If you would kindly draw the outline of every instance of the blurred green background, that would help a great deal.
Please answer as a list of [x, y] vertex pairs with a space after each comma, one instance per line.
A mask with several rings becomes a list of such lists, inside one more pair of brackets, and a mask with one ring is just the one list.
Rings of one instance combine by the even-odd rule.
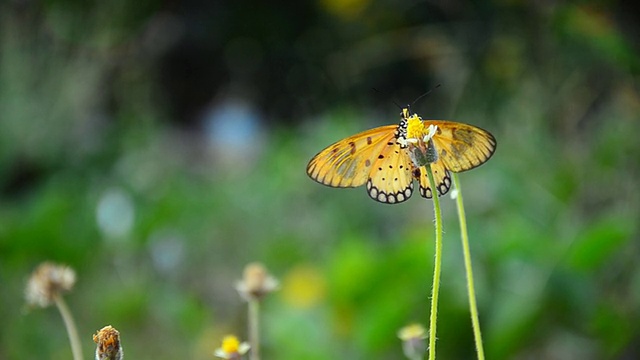
[[[68, 264], [78, 272], [77, 287], [65, 297], [77, 320], [87, 359], [94, 351], [91, 334], [109, 323], [121, 331], [127, 359], [209, 359], [225, 333], [246, 337], [246, 307], [233, 288], [247, 262], [260, 261], [281, 281], [281, 289], [264, 302], [262, 323], [264, 359], [403, 359], [397, 329], [414, 321], [427, 325], [433, 261], [433, 204], [416, 195], [405, 204], [389, 206], [370, 201], [364, 189], [328, 189], [306, 178], [305, 165], [315, 153], [338, 139], [375, 126], [397, 123], [399, 110], [393, 102], [408, 103], [438, 84], [442, 86], [412, 107], [424, 118], [451, 119], [491, 130], [499, 142], [496, 154], [488, 163], [462, 177], [485, 348], [489, 359], [640, 359], [640, 136], [640, 11], [634, 2], [419, 1], [321, 0], [307, 2], [118, 0], [102, 2], [10, 0], [0, 3], [0, 302], [0, 359], [70, 359], [71, 352], [59, 314], [53, 308], [25, 311], [23, 293], [30, 272], [45, 259]], [[445, 236], [437, 351], [440, 359], [475, 359], [455, 203], [443, 196]]]

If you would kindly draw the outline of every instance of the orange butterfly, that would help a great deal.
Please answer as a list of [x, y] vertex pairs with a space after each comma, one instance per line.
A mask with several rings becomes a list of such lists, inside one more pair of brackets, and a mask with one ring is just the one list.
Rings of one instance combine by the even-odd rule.
[[439, 120], [423, 120], [416, 114], [410, 115], [410, 110], [408, 106], [401, 111], [401, 120], [399, 125], [390, 125], [374, 128], [343, 139], [324, 149], [311, 159], [307, 167], [307, 174], [314, 180], [322, 184], [333, 187], [357, 187], [366, 184], [368, 195], [378, 202], [392, 204], [406, 201], [413, 194], [413, 179], [418, 180], [421, 196], [431, 199], [433, 194], [425, 169], [426, 164], [431, 164], [438, 195], [445, 195], [451, 187], [450, 172], [460, 172], [472, 169], [486, 162], [496, 150], [496, 141], [492, 134], [485, 130], [468, 124]]

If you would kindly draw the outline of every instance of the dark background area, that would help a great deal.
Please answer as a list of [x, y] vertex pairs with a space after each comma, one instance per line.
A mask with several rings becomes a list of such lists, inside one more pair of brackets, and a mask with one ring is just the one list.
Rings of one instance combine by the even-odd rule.
[[[309, 2], [120, 0], [103, 2], [9, 0], [0, 4], [0, 287], [0, 359], [70, 359], [71, 353], [59, 314], [53, 309], [26, 311], [23, 294], [28, 275], [43, 260], [70, 264], [79, 275], [75, 289], [65, 297], [78, 323], [86, 357], [93, 352], [92, 333], [110, 323], [121, 332], [127, 359], [208, 359], [227, 332], [246, 338], [246, 307], [233, 288], [245, 264], [260, 260], [281, 282], [281, 288], [262, 305], [264, 359], [403, 359], [397, 330], [410, 322], [428, 323], [433, 257], [433, 215], [431, 202], [417, 196], [402, 205], [387, 206], [370, 200], [363, 189], [328, 189], [306, 178], [307, 160], [330, 143], [374, 126], [398, 123], [398, 107], [441, 85], [411, 108], [426, 119], [451, 119], [491, 130], [499, 144], [490, 162], [462, 176], [485, 350], [489, 359], [635, 359], [640, 357], [640, 270], [639, 264], [640, 156], [640, 14], [634, 2], [418, 1], [322, 0]], [[455, 205], [447, 195], [443, 200], [445, 234], [437, 355], [444, 359], [475, 359]]]

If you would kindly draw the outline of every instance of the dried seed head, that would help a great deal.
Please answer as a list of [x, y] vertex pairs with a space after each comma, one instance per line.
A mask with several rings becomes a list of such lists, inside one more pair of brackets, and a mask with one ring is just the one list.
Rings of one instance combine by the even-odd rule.
[[75, 283], [76, 277], [74, 270], [65, 265], [60, 265], [49, 262], [44, 262], [37, 267], [32, 274], [27, 284], [25, 291], [25, 296], [27, 304], [31, 306], [47, 307], [54, 301], [55, 297], [60, 296], [63, 291], [70, 291]]
[[118, 331], [110, 325], [108, 325], [99, 330], [93, 337], [93, 340], [97, 345], [95, 356], [95, 360], [123, 360], [123, 352], [120, 340], [120, 335]]
[[237, 290], [244, 299], [249, 300], [255, 299], [259, 300], [267, 294], [274, 291], [278, 288], [278, 281], [273, 276], [269, 275], [265, 267], [259, 263], [251, 263], [245, 267], [244, 272], [243, 280], [237, 283], [236, 288]]

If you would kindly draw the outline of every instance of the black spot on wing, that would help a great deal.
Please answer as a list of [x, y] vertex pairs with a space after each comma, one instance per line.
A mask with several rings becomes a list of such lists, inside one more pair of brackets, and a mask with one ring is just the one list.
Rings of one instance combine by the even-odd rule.
[[356, 150], [356, 147], [355, 142], [350, 142], [349, 145], [351, 147], [350, 152], [351, 155], [355, 154]]

